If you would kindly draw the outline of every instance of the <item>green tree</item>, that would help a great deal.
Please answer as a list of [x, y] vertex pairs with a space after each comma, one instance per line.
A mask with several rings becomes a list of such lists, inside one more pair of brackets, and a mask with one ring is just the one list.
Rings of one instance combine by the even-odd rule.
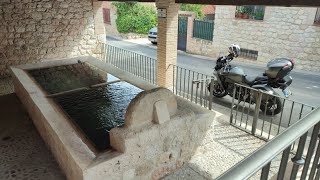
[[128, 33], [133, 32], [131, 33], [147, 34], [149, 30], [150, 29], [156, 26], [157, 22], [157, 18], [155, 10], [151, 7], [142, 5], [136, 2], [114, 2], [113, 4], [117, 9], [117, 17], [116, 21], [117, 29], [120, 33]]
[[203, 5], [193, 4], [181, 4], [180, 6], [180, 10], [183, 11], [191, 11], [195, 13], [197, 19], [203, 19], [205, 16], [203, 12], [202, 11]]

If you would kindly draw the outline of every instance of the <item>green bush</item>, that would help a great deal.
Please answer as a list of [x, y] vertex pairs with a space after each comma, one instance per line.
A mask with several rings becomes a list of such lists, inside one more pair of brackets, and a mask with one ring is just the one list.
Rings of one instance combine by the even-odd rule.
[[193, 4], [181, 4], [180, 6], [180, 10], [183, 11], [190, 11], [195, 13], [197, 19], [203, 19], [205, 16], [203, 12], [202, 11], [203, 5]]
[[155, 10], [151, 7], [142, 5], [136, 2], [116, 2], [112, 4], [117, 8], [117, 21], [116, 19], [117, 30], [121, 33], [132, 33], [147, 34], [149, 30], [150, 29], [156, 26], [157, 22], [157, 18]]

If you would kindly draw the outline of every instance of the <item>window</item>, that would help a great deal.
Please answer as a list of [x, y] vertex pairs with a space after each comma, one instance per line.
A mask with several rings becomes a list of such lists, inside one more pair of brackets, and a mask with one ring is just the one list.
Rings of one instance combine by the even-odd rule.
[[265, 11], [265, 7], [263, 6], [237, 6], [236, 9], [236, 13], [235, 17], [237, 18], [246, 19], [263, 20]]
[[110, 9], [104, 8], [103, 9], [103, 15], [104, 23], [107, 24], [111, 24], [110, 11]]
[[320, 8], [318, 8], [316, 14], [314, 22], [315, 24], [319, 24], [320, 26]]
[[254, 50], [246, 49], [242, 48], [241, 47], [239, 56], [245, 58], [255, 60], [257, 60], [258, 56], [258, 51]]

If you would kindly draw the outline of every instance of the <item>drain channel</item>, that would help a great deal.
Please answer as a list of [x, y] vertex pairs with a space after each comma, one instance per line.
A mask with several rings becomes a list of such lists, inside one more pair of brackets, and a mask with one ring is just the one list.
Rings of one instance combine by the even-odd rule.
[[93, 85], [91, 85], [88, 87], [83, 87], [77, 88], [70, 90], [64, 91], [57, 93], [51, 94], [46, 96], [47, 98], [51, 98], [59, 96], [73, 93], [86, 90], [90, 90], [91, 89], [100, 87], [109, 85], [115, 83], [121, 82], [123, 80], [113, 80], [115, 81], [106, 82]]

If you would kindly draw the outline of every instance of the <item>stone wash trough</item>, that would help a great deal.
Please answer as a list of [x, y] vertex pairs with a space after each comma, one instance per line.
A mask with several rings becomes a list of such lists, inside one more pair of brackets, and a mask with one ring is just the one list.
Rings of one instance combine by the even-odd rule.
[[[87, 179], [158, 179], [167, 175], [188, 162], [200, 144], [213, 122], [214, 114], [210, 111], [206, 110], [176, 96], [166, 88], [159, 88], [140, 79], [128, 73], [106, 64], [92, 57], [80, 57], [76, 58], [50, 61], [46, 61], [36, 64], [29, 64], [11, 67], [15, 90], [16, 94], [24, 105], [39, 133], [53, 154], [67, 178], [76, 180]], [[117, 92], [130, 94], [121, 96], [111, 95], [116, 97], [109, 101], [116, 107], [121, 107], [120, 115], [110, 117], [120, 120], [117, 124], [112, 124], [103, 130], [96, 128], [96, 124], [92, 126], [94, 116], [105, 118], [104, 114], [119, 112], [113, 109], [105, 109], [101, 110], [100, 106], [109, 108], [109, 104], [105, 107], [105, 100], [96, 99], [98, 107], [85, 98], [85, 104], [89, 107], [78, 106], [78, 99], [81, 99], [83, 94], [91, 97], [90, 93], [96, 95], [98, 91], [91, 89], [100, 89], [99, 92], [103, 92], [101, 97], [108, 99], [107, 95]], [[65, 70], [68, 75], [62, 76], [59, 70]], [[117, 105], [124, 101], [128, 102], [125, 107]], [[47, 77], [41, 78], [42, 71], [47, 73]], [[130, 86], [139, 91], [132, 91], [126, 88]], [[73, 107], [64, 109], [68, 103]], [[100, 125], [109, 123], [99, 121]], [[127, 98], [133, 92], [132, 99]], [[121, 87], [114, 85], [124, 83]], [[56, 87], [49, 83], [57, 83]], [[65, 104], [67, 98], [71, 99]], [[100, 90], [106, 88], [104, 92]], [[90, 111], [95, 112], [90, 115]], [[66, 77], [71, 79], [62, 79]], [[69, 87], [70, 83], [74, 85]]]

